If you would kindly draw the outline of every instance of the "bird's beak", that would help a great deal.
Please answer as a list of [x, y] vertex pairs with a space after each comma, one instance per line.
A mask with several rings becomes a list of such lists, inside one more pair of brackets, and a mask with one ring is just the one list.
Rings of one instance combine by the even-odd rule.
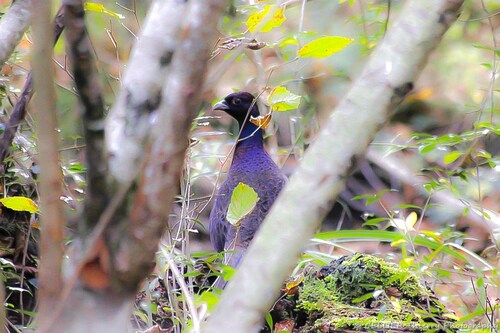
[[229, 107], [225, 100], [222, 100], [218, 102], [213, 106], [213, 110], [229, 111]]

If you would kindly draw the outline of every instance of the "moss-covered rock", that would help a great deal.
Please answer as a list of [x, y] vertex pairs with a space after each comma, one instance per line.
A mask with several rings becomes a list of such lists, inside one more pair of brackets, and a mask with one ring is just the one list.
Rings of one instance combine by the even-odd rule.
[[427, 287], [419, 280], [415, 274], [374, 256], [362, 254], [357, 254], [350, 256], [344, 256], [331, 262], [329, 266], [322, 268], [317, 274], [306, 277], [298, 293], [297, 308], [308, 314], [308, 319], [300, 332], [333, 332], [349, 330], [373, 332], [393, 332], [455, 331], [452, 327], [454, 315], [448, 311], [444, 307]]

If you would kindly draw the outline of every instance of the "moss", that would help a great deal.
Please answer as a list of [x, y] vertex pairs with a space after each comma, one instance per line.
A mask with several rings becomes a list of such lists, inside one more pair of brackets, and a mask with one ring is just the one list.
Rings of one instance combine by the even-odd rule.
[[297, 307], [309, 314], [309, 320], [303, 332], [326, 331], [333, 329], [343, 329], [384, 331], [394, 329], [416, 331], [439, 331], [442, 326], [450, 327], [453, 322], [445, 317], [446, 311], [442, 304], [434, 297], [432, 291], [425, 287], [412, 272], [373, 256], [361, 254], [356, 254], [352, 256], [345, 256], [333, 261], [330, 265], [321, 269], [318, 274], [307, 276], [299, 292]]

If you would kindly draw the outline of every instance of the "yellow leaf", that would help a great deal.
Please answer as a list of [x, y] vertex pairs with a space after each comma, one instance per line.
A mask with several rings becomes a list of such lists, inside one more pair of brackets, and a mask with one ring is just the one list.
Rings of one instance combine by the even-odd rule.
[[402, 309], [401, 303], [400, 303], [398, 299], [394, 297], [390, 297], [390, 301], [393, 306], [393, 310], [394, 309], [396, 313], [400, 313]]
[[38, 208], [35, 202], [29, 198], [19, 196], [15, 196], [13, 197], [9, 197], [1, 199], [0, 198], [0, 203], [7, 208], [11, 209], [15, 211], [26, 211], [31, 213], [35, 213], [38, 209]]
[[261, 32], [267, 32], [277, 27], [281, 26], [286, 19], [284, 12], [284, 8], [280, 7], [276, 5], [265, 5], [261, 11], [254, 13], [248, 17], [246, 24], [250, 32], [260, 31]]
[[304, 278], [304, 273], [303, 275], [302, 273], [297, 276], [291, 281], [287, 282], [285, 286], [286, 290], [290, 290], [293, 288], [298, 286], [303, 282]]
[[288, 91], [286, 87], [281, 86], [274, 88], [268, 98], [268, 103], [273, 111], [286, 111], [296, 109], [300, 104], [301, 100], [301, 96], [291, 93], [293, 92]]
[[263, 129], [266, 129], [269, 125], [271, 121], [271, 113], [269, 113], [263, 116], [253, 117], [252, 115], [250, 118], [250, 122]]
[[410, 227], [413, 228], [413, 227], [416, 223], [418, 219], [418, 217], [416, 213], [415, 212], [411, 212], [407, 217], [405, 221], [405, 224]]
[[106, 14], [107, 15], [112, 16], [118, 19], [122, 19], [126, 18], [122, 15], [107, 9], [101, 4], [90, 2], [86, 2], [84, 5], [85, 10]]
[[414, 101], [423, 100], [423, 101], [428, 100], [432, 97], [433, 93], [433, 89], [429, 87], [425, 87], [417, 91], [411, 93], [405, 100], [406, 102], [410, 102]]
[[391, 223], [396, 227], [401, 230], [405, 232], [411, 231], [415, 231], [414, 226], [416, 223], [418, 219], [417, 215], [415, 212], [411, 212], [404, 220], [400, 218], [397, 218], [391, 219]]
[[349, 45], [354, 39], [338, 36], [325, 36], [312, 41], [304, 46], [298, 50], [298, 57], [304, 58], [305, 57], [324, 58], [332, 55], [340, 51]]

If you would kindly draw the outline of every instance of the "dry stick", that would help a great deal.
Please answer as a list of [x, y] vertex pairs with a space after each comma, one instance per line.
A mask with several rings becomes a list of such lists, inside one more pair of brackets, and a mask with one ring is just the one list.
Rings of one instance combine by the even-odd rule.
[[67, 50], [72, 66], [75, 83], [81, 104], [81, 111], [86, 145], [87, 177], [87, 187], [84, 208], [84, 223], [80, 225], [80, 231], [86, 233], [96, 225], [102, 213], [105, 209], [109, 201], [109, 190], [107, 180], [107, 160], [105, 156], [104, 133], [104, 106], [101, 87], [96, 68], [92, 46], [88, 37], [84, 17], [84, 8], [81, 0], [64, 0], [63, 5], [65, 13], [66, 39]]
[[53, 73], [52, 51], [54, 35], [50, 20], [52, 0], [35, 1], [33, 9], [36, 14], [33, 19], [33, 31], [34, 41], [32, 61], [33, 65], [34, 87], [37, 92], [36, 101], [37, 131], [38, 135], [39, 163], [43, 171], [40, 175], [39, 180], [41, 196], [41, 230], [40, 253], [41, 260], [39, 273], [40, 289], [40, 305], [38, 317], [41, 329], [46, 325], [46, 320], [56, 304], [63, 285], [61, 273], [64, 251], [64, 235], [65, 219], [60, 198], [62, 191], [62, 173], [59, 165], [57, 122], [55, 99], [56, 101]]
[[[221, 297], [214, 314], [208, 319], [204, 333], [249, 332], [258, 332], [264, 320], [264, 316], [279, 294], [279, 288], [289, 272], [293, 269], [305, 243], [312, 237], [337, 196], [344, 187], [343, 183], [354, 158], [362, 154], [377, 131], [384, 123], [393, 108], [400, 103], [413, 86], [413, 82], [423, 67], [431, 50], [436, 46], [449, 26], [456, 18], [463, 0], [413, 0], [407, 2], [394, 26], [389, 30], [386, 37], [373, 53], [365, 68], [330, 118], [314, 143], [310, 146], [297, 170], [283, 190], [256, 235], [234, 277]], [[264, 265], [261, 258], [266, 258]]]
[[[33, 96], [32, 81], [31, 71], [27, 76], [25, 83], [17, 102], [14, 107], [0, 142], [0, 175], [3, 174], [3, 162], [10, 154], [10, 148], [20, 124], [25, 118], [27, 111], [27, 105]], [[62, 23], [63, 16], [62, 6], [57, 13], [54, 22], [54, 45], [58, 40], [64, 28], [64, 24]]]

